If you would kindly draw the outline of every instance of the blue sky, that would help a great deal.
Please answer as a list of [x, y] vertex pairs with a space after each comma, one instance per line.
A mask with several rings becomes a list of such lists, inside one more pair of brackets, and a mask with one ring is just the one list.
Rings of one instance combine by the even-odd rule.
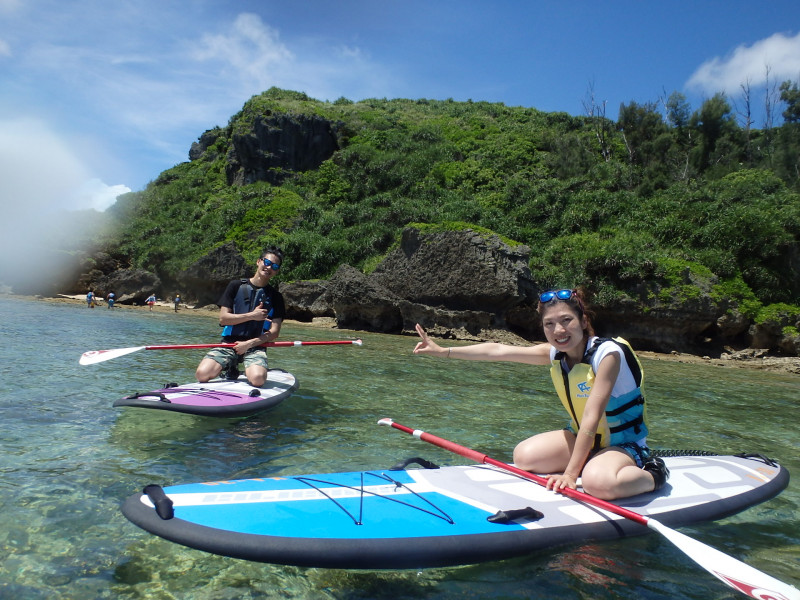
[[163, 170], [188, 159], [189, 146], [205, 129], [225, 124], [249, 97], [273, 86], [302, 91], [321, 100], [405, 97], [489, 101], [582, 115], [590, 87], [613, 119], [621, 102], [649, 102], [676, 90], [685, 93], [694, 109], [719, 90], [740, 98], [742, 82], [751, 81], [757, 127], [763, 125], [764, 80], [768, 68], [773, 81], [800, 80], [800, 8], [797, 1], [774, 0], [764, 4], [751, 1], [596, 2], [438, 0], [278, 0], [213, 1], [209, 0], [0, 0], [0, 205], [7, 225], [53, 207], [105, 209], [120, 192], [141, 189]]

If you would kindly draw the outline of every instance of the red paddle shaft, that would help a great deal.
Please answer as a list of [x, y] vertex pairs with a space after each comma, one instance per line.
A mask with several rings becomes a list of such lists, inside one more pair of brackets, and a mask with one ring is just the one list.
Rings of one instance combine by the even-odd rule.
[[[379, 420], [378, 424], [390, 426], [431, 444], [447, 450], [479, 463], [492, 465], [533, 481], [543, 486], [547, 485], [547, 479], [514, 466], [492, 458], [487, 455], [423, 431], [413, 429], [395, 422], [388, 418]], [[588, 504], [592, 504], [603, 509], [646, 526], [648, 525], [649, 518], [583, 492], [569, 488], [565, 488], [557, 492]]]
[[[280, 341], [268, 342], [262, 345], [264, 347], [283, 347], [294, 346], [317, 345], [335, 345], [342, 344], [361, 345], [361, 340], [337, 340], [333, 341]], [[170, 345], [161, 345], [145, 346], [144, 349], [149, 350], [189, 349], [218, 348], [232, 348], [237, 344], [233, 343], [217, 343], [215, 344]]]
[[[645, 526], [661, 534], [698, 564], [733, 589], [758, 600], [800, 600], [800, 591], [795, 588], [732, 557], [668, 527], [656, 520], [628, 510], [580, 491], [566, 488], [558, 492], [582, 503], [590, 504]], [[480, 463], [492, 465], [544, 486], [548, 483], [545, 478], [493, 459], [486, 455], [428, 433], [401, 425], [387, 418], [379, 420], [378, 424], [390, 426], [432, 444]]]
[[[86, 365], [102, 362], [123, 356], [142, 350], [162, 350], [185, 349], [217, 348], [221, 347], [228, 348], [232, 348], [236, 345], [233, 343], [217, 343], [212, 344], [170, 345], [158, 345], [123, 348], [85, 352], [79, 360], [79, 364]], [[262, 345], [262, 347], [273, 347], [319, 345], [336, 345], [343, 344], [362, 345], [362, 341], [359, 339], [347, 341], [346, 340], [324, 341], [285, 341], [269, 342]]]

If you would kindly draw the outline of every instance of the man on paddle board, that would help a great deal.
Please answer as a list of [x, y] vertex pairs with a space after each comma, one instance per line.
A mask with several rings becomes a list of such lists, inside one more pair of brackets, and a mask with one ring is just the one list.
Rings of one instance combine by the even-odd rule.
[[257, 261], [257, 270], [251, 279], [231, 280], [217, 304], [220, 308], [219, 322], [223, 329], [223, 342], [236, 344], [234, 348], [215, 348], [208, 352], [197, 367], [196, 376], [198, 382], [204, 383], [218, 376], [225, 370], [230, 378], [238, 377], [237, 365], [240, 360], [244, 363], [246, 376], [251, 385], [259, 387], [266, 383], [268, 370], [266, 351], [263, 345], [278, 338], [285, 313], [284, 297], [268, 283], [279, 272], [283, 259], [282, 251], [274, 246], [264, 251]]
[[519, 443], [513, 453], [514, 465], [525, 470], [538, 473], [549, 473], [547, 487], [556, 491], [577, 488], [577, 479], [581, 475], [583, 490], [597, 497], [608, 500], [636, 495], [662, 487], [670, 474], [661, 458], [652, 457], [646, 443], [647, 429], [641, 366], [629, 345], [622, 338], [613, 339], [595, 337], [582, 292], [575, 289], [550, 290], [540, 294], [538, 307], [547, 343], [525, 347], [494, 343], [483, 343], [460, 347], [442, 348], [431, 340], [419, 324], [415, 327], [422, 340], [415, 346], [414, 353], [469, 360], [504, 361], [549, 366], [556, 390], [572, 421], [566, 429], [538, 434]]

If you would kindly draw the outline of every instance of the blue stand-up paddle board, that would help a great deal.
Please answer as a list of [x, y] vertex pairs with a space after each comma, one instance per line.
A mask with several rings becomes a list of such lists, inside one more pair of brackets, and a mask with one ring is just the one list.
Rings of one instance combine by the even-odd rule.
[[299, 385], [296, 379], [291, 373], [278, 369], [270, 369], [268, 373], [268, 378], [262, 387], [253, 387], [242, 374], [237, 380], [215, 379], [205, 383], [191, 383], [183, 385], [169, 385], [154, 391], [136, 394], [114, 401], [113, 407], [134, 407], [173, 411], [197, 415], [220, 417], [244, 417], [272, 408], [290, 396]]
[[[151, 485], [126, 500], [121, 509], [130, 521], [151, 533], [186, 546], [221, 555], [254, 561], [301, 566], [356, 569], [398, 569], [450, 566], [509, 558], [552, 546], [642, 534], [650, 531], [646, 526], [560, 495], [497, 467], [473, 465], [260, 478], [169, 486]], [[788, 485], [789, 473], [779, 465], [761, 456], [684, 456], [664, 458], [671, 473], [668, 483], [658, 491], [623, 499], [618, 504], [671, 527], [726, 517], [774, 497]]]

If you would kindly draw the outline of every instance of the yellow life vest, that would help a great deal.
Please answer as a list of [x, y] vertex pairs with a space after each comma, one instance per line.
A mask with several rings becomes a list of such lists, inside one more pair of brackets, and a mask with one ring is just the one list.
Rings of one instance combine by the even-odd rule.
[[565, 372], [561, 364], [562, 353], [557, 354], [552, 361], [550, 373], [556, 390], [561, 401], [571, 418], [571, 426], [576, 434], [579, 430], [582, 416], [596, 376], [590, 362], [599, 345], [609, 341], [617, 344], [622, 350], [637, 386], [634, 390], [621, 396], [610, 398], [599, 424], [595, 437], [595, 449], [637, 441], [647, 436], [648, 432], [645, 403], [642, 389], [643, 381], [643, 372], [641, 364], [627, 341], [621, 338], [598, 338], [586, 352], [581, 363], [576, 364], [569, 372]]

